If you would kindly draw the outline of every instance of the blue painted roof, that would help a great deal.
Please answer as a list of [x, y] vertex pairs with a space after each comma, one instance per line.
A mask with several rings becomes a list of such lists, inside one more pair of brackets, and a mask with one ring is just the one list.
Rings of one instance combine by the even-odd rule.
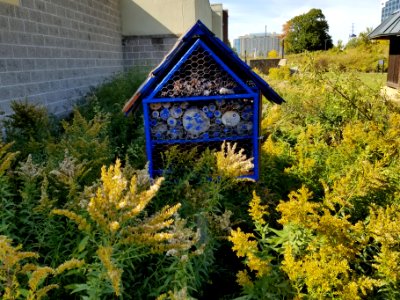
[[176, 64], [179, 60], [198, 39], [202, 40], [235, 74], [245, 82], [252, 81], [256, 87], [269, 101], [280, 104], [284, 101], [274, 90], [243, 61], [226, 45], [209, 30], [201, 21], [197, 21], [197, 23], [184, 35], [178, 40], [176, 44], [170, 52], [158, 66], [151, 72], [146, 80], [138, 89], [129, 101], [125, 105], [123, 111], [127, 114], [136, 109], [144, 98], [146, 98]]

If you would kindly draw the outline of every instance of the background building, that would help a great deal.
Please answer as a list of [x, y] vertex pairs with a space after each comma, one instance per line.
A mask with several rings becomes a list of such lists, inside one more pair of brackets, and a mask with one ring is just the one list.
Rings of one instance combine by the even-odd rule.
[[382, 7], [381, 22], [383, 21], [395, 12], [399, 10], [400, 8], [400, 0], [387, 0], [381, 2]]
[[233, 42], [233, 47], [236, 52], [236, 53], [240, 54], [240, 39], [234, 39]]
[[51, 113], [60, 114], [70, 111], [73, 105], [93, 87], [101, 83], [112, 75], [132, 67], [152, 68], [160, 62], [173, 46], [178, 38], [199, 19], [220, 38], [224, 39], [224, 23], [224, 11], [222, 5], [210, 5], [209, 0], [48, 0], [0, 0], [0, 110], [7, 115], [11, 113], [10, 106], [11, 101], [25, 99], [30, 102], [46, 106]]
[[236, 48], [240, 56], [244, 56], [246, 52], [247, 57], [266, 57], [268, 53], [272, 50], [276, 50], [280, 55], [282, 50], [281, 43], [280, 35], [275, 33], [258, 33], [256, 34], [250, 34], [238, 37], [238, 42], [234, 42]]

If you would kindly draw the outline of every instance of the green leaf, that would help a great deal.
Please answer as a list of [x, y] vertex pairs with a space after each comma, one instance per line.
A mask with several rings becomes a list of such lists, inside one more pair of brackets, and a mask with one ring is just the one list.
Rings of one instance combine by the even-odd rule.
[[85, 291], [89, 290], [90, 287], [86, 284], [69, 284], [71, 285], [66, 285], [65, 288], [69, 290], [73, 290], [71, 292], [71, 294], [83, 291]]
[[78, 246], [78, 252], [83, 252], [81, 251], [85, 250], [87, 244], [89, 240], [89, 236], [85, 236], [80, 242]]

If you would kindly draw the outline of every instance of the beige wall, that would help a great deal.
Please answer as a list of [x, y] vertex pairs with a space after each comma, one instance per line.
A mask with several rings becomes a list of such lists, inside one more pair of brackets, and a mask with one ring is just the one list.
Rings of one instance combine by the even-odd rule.
[[187, 31], [197, 20], [201, 20], [211, 30], [215, 29], [214, 33], [222, 39], [222, 4], [221, 7], [221, 19], [216, 26], [213, 26], [213, 20], [219, 17], [213, 17], [213, 13], [210, 5], [209, 0], [121, 0], [122, 32], [123, 36], [133, 36], [156, 35], [174, 34], [179, 36]]
[[195, 15], [196, 21], [201, 20], [211, 31], [212, 29], [212, 12], [209, 1], [207, 0], [195, 0]]
[[223, 39], [223, 5], [221, 4], [213, 4], [212, 6], [211, 4], [212, 14], [212, 30], [218, 38]]

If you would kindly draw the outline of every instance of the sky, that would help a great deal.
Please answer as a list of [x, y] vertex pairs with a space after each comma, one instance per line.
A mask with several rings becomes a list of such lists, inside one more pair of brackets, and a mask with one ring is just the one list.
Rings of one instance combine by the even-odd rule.
[[345, 44], [349, 41], [349, 35], [353, 33], [357, 35], [361, 32], [366, 31], [367, 27], [374, 28], [380, 24], [381, 12], [381, 0], [246, 0], [216, 0], [210, 2], [223, 4], [224, 9], [228, 9], [229, 17], [229, 38], [231, 42], [239, 36], [251, 33], [264, 33], [266, 25], [268, 34], [271, 32], [282, 33], [282, 25], [295, 16], [306, 13], [313, 8], [321, 9], [329, 25], [329, 32], [335, 45], [339, 39]]

